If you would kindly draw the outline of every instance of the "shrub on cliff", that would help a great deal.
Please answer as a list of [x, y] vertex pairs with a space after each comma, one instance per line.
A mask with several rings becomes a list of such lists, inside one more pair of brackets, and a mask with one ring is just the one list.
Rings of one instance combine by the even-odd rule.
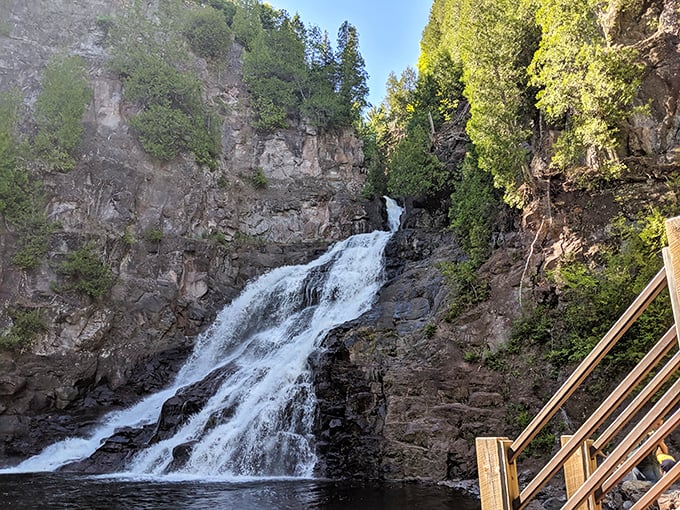
[[12, 310], [9, 314], [12, 324], [8, 331], [0, 335], [0, 347], [4, 347], [10, 349], [26, 347], [38, 336], [48, 331], [48, 328], [39, 309], [31, 310]]
[[146, 19], [142, 7], [138, 3], [128, 12], [127, 16], [118, 20], [112, 33], [113, 42], [111, 68], [120, 75], [124, 85], [124, 98], [140, 105], [142, 110], [131, 122], [137, 133], [144, 151], [161, 160], [171, 160], [181, 153], [192, 152], [197, 162], [212, 167], [216, 167], [216, 159], [220, 152], [219, 125], [202, 100], [200, 81], [196, 74], [186, 69], [186, 64], [191, 60], [180, 35], [178, 6], [169, 1], [157, 22]]
[[41, 82], [41, 91], [35, 103], [35, 118], [38, 130], [34, 143], [37, 152], [51, 168], [63, 171], [70, 171], [75, 166], [75, 152], [81, 141], [83, 130], [82, 119], [86, 106], [92, 98], [92, 89], [88, 81], [84, 62], [81, 57], [60, 55], [52, 59], [44, 70]]
[[13, 263], [23, 269], [33, 269], [40, 264], [47, 250], [49, 237], [56, 225], [48, 222], [44, 210], [44, 198], [40, 182], [31, 176], [25, 165], [20, 164], [22, 153], [28, 150], [20, 141], [17, 135], [17, 127], [21, 97], [17, 90], [0, 95], [0, 213], [15, 232], [17, 236], [16, 246], [17, 250], [12, 259]]
[[224, 15], [212, 7], [207, 7], [190, 13], [184, 30], [184, 34], [195, 54], [207, 59], [217, 59], [225, 57], [231, 42], [231, 34]]
[[111, 288], [115, 281], [115, 277], [111, 269], [101, 261], [100, 257], [93, 244], [89, 243], [76, 250], [68, 253], [63, 261], [59, 263], [56, 269], [58, 273], [64, 276], [68, 282], [64, 285], [56, 288], [53, 290], [74, 290], [85, 294], [92, 297], [99, 297], [105, 294]]

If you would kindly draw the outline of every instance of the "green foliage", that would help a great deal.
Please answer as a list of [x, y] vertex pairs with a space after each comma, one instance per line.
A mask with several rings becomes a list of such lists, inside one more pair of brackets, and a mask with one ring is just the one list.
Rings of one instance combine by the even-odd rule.
[[145, 152], [161, 160], [170, 161], [190, 147], [190, 135], [192, 127], [191, 118], [180, 110], [170, 107], [157, 105], [153, 105], [131, 119], [130, 124], [138, 130], [140, 142]]
[[[477, 153], [479, 168], [492, 174], [496, 188], [503, 189], [505, 201], [512, 206], [522, 207], [534, 186], [528, 170], [529, 141], [536, 130], [537, 108], [551, 124], [551, 128], [561, 133], [552, 149], [551, 168], [564, 171], [578, 183], [587, 182], [594, 174], [587, 175], [578, 167], [584, 165], [586, 153], [594, 161], [597, 179], [616, 177], [624, 167], [617, 157], [620, 127], [631, 115], [642, 110], [630, 107], [640, 82], [641, 66], [635, 63], [637, 57], [634, 48], [613, 44], [604, 38], [603, 3], [597, 0], [434, 0], [429, 21], [423, 33], [418, 64], [417, 90], [423, 99], [419, 102], [414, 100], [415, 95], [394, 94], [395, 77], [388, 84], [388, 110], [386, 127], [391, 133], [390, 147], [394, 147], [405, 133], [409, 109], [417, 115], [426, 105], [436, 124], [455, 118], [462, 83], [471, 110], [466, 129]], [[608, 4], [609, 10], [625, 11], [630, 18], [640, 15], [642, 4], [618, 1]]]
[[367, 104], [366, 99], [368, 92], [366, 81], [368, 76], [365, 70], [365, 63], [359, 51], [359, 44], [358, 33], [355, 27], [345, 21], [341, 26], [338, 33], [338, 48], [337, 52], [338, 70], [338, 92], [340, 104], [344, 106], [346, 110], [343, 116], [352, 121], [356, 121]]
[[134, 231], [134, 227], [131, 225], [126, 226], [126, 227], [122, 237], [123, 242], [127, 245], [130, 246], [134, 245], [136, 243], [136, 239]]
[[451, 227], [458, 235], [467, 257], [464, 261], [444, 264], [441, 268], [452, 291], [452, 298], [447, 318], [451, 321], [471, 305], [486, 300], [489, 294], [488, 283], [481, 280], [477, 273], [478, 269], [491, 253], [492, 245], [493, 221], [501, 207], [501, 198], [494, 188], [491, 176], [478, 168], [474, 152], [469, 152], [463, 162], [459, 178], [454, 184], [454, 190], [451, 196], [451, 206], [449, 212]]
[[493, 229], [492, 224], [501, 207], [501, 199], [498, 192], [493, 188], [493, 181], [489, 173], [483, 171], [478, 167], [474, 152], [468, 152], [462, 166], [459, 180], [455, 182], [451, 198], [451, 206], [449, 212], [451, 227], [458, 235], [462, 242], [463, 247], [473, 265], [480, 266], [490, 254]]
[[432, 323], [428, 323], [424, 328], [423, 330], [423, 334], [425, 338], [430, 339], [434, 337], [436, 333], [437, 329], [437, 328], [436, 324]]
[[594, 149], [605, 176], [615, 175], [620, 168], [615, 151], [618, 144], [619, 127], [633, 112], [630, 106], [640, 84], [642, 66], [635, 63], [637, 55], [633, 48], [610, 45], [605, 38], [598, 20], [598, 8], [601, 2], [594, 0], [541, 0], [535, 17], [543, 32], [540, 45], [533, 58], [529, 71], [533, 85], [539, 88], [537, 105], [550, 121], [561, 127], [563, 132], [555, 145], [551, 165], [561, 170], [578, 163], [588, 149]]
[[545, 345], [554, 338], [552, 332], [554, 319], [551, 309], [544, 305], [539, 305], [529, 314], [525, 314], [513, 323], [509, 342], [514, 345], [520, 346], [537, 345]]
[[42, 88], [35, 105], [35, 115], [38, 131], [34, 141], [36, 150], [51, 168], [63, 171], [70, 171], [75, 166], [75, 153], [81, 141], [83, 130], [82, 119], [86, 106], [92, 98], [92, 89], [88, 81], [84, 62], [79, 56], [62, 56], [51, 59], [44, 71], [41, 82]]
[[388, 179], [386, 169], [386, 164], [384, 160], [384, 153], [380, 148], [378, 141], [378, 137], [375, 125], [369, 116], [368, 122], [364, 121], [357, 126], [357, 131], [363, 142], [364, 161], [364, 165], [367, 169], [367, 182], [362, 192], [362, 196], [367, 199], [371, 199], [377, 196], [384, 196], [387, 192], [387, 183]]
[[[531, 442], [525, 451], [524, 455], [533, 456], [544, 456], [550, 453], [554, 447], [556, 442], [556, 435], [550, 431], [549, 427], [545, 426]], [[535, 413], [531, 411], [526, 404], [520, 404], [510, 403], [509, 408], [511, 415], [511, 425], [513, 429], [518, 434], [526, 428], [534, 417]]]
[[531, 133], [527, 126], [531, 108], [527, 87], [526, 68], [530, 60], [536, 34], [532, 20], [533, 11], [522, 3], [510, 0], [484, 0], [477, 2], [462, 0], [461, 5], [457, 39], [463, 70], [464, 93], [470, 104], [470, 119], [467, 125], [467, 132], [477, 151], [479, 167], [493, 175], [496, 186], [504, 190], [506, 202], [515, 206], [522, 206], [523, 198], [520, 189], [527, 174], [527, 151], [523, 148]]
[[264, 170], [260, 167], [254, 168], [254, 174], [250, 178], [252, 185], [257, 189], [263, 189], [267, 187], [269, 182], [267, 177], [264, 172]]
[[219, 59], [225, 57], [229, 48], [231, 41], [231, 33], [227, 24], [227, 21], [223, 13], [211, 7], [207, 7], [196, 11], [191, 11], [184, 30], [184, 34], [195, 54], [208, 59]]
[[358, 35], [355, 28], [347, 22], [341, 26], [338, 36], [338, 52], [333, 52], [328, 36], [316, 27], [307, 29], [297, 15], [290, 18], [286, 12], [252, 1], [244, 1], [234, 17], [233, 28], [237, 39], [247, 50], [244, 59], [244, 79], [253, 97], [257, 115], [256, 128], [264, 131], [287, 127], [289, 119], [301, 116], [315, 127], [334, 128], [350, 126], [359, 121], [361, 112], [366, 105], [367, 86], [363, 60], [358, 48]]
[[96, 24], [106, 35], [114, 27], [115, 21], [113, 17], [109, 15], [98, 15], [96, 18]]
[[2, 36], [7, 37], [11, 35], [12, 27], [10, 23], [5, 20], [0, 20], [0, 36]]
[[[550, 344], [549, 359], [557, 366], [579, 362], [589, 353], [647, 284], [662, 265], [660, 250], [665, 244], [663, 221], [664, 215], [658, 210], [652, 209], [632, 222], [618, 216], [611, 225], [612, 237], [607, 245], [602, 245], [597, 258], [588, 261], [566, 260], [550, 275], [559, 292], [559, 306], [540, 305], [513, 325], [512, 340], [525, 346], [531, 344]], [[634, 366], [658, 340], [673, 320], [667, 292], [654, 301], [623, 337], [608, 356], [614, 365], [621, 367]]]
[[100, 297], [110, 290], [116, 279], [111, 269], [101, 261], [96, 249], [92, 243], [88, 243], [77, 250], [67, 253], [65, 259], [59, 263], [56, 269], [58, 273], [64, 276], [68, 279], [68, 284], [61, 288], [64, 290], [74, 290], [85, 294], [92, 297]]
[[49, 223], [43, 211], [44, 201], [41, 184], [34, 179], [25, 167], [19, 165], [20, 146], [17, 134], [18, 113], [21, 102], [21, 97], [17, 90], [0, 95], [0, 212], [4, 217], [6, 222], [15, 229], [17, 236], [17, 250], [12, 259], [13, 263], [23, 269], [33, 269], [40, 264], [48, 247], [49, 236], [57, 226]]
[[38, 336], [48, 331], [48, 328], [39, 309], [31, 310], [17, 310], [10, 314], [12, 321], [12, 326], [8, 332], [0, 336], [0, 347], [12, 349], [17, 348], [25, 348]]
[[233, 17], [232, 26], [236, 40], [247, 50], [251, 50], [253, 41], [259, 36], [263, 30], [262, 22], [260, 15], [261, 11], [264, 7], [256, 0], [242, 0]]
[[269, 30], [262, 30], [251, 42], [251, 51], [244, 56], [244, 78], [254, 98], [259, 117], [257, 127], [263, 130], [279, 127], [285, 127], [287, 116], [295, 111], [300, 103], [300, 86], [304, 83], [306, 71], [304, 42], [300, 37], [291, 20], [281, 14], [276, 27]]
[[147, 229], [145, 232], [145, 237], [147, 241], [154, 242], [159, 242], [163, 239], [163, 235], [164, 235], [162, 230], [157, 228], [152, 228], [154, 229]]
[[37, 211], [30, 215], [20, 220], [17, 224], [19, 236], [17, 253], [12, 258], [12, 262], [20, 268], [26, 270], [35, 269], [41, 264], [49, 246], [49, 236], [57, 229], [58, 224], [48, 222], [44, 214]]
[[390, 168], [387, 187], [389, 193], [393, 195], [417, 195], [421, 194], [430, 195], [442, 190], [447, 182], [448, 172], [431, 150], [431, 143], [427, 130], [418, 124], [408, 131], [407, 135], [396, 147], [390, 159]]
[[474, 304], [482, 302], [488, 299], [490, 291], [488, 282], [481, 278], [477, 273], [478, 265], [469, 259], [461, 262], [451, 262], [439, 263], [438, 268], [446, 279], [449, 288], [451, 293], [451, 300], [447, 316], [447, 320], [451, 321], [457, 317], [468, 308]]
[[[197, 163], [214, 168], [220, 151], [218, 122], [202, 102], [200, 81], [195, 74], [182, 68], [190, 58], [179, 37], [178, 14], [173, 11], [171, 2], [166, 7], [169, 11], [155, 23], [147, 19], [138, 2], [126, 17], [119, 19], [112, 33], [113, 46], [110, 67], [123, 78], [125, 98], [140, 105], [143, 109], [130, 123], [136, 130], [142, 147], [150, 155], [164, 161], [170, 160], [185, 152], [193, 152]], [[217, 15], [221, 23], [221, 15]]]

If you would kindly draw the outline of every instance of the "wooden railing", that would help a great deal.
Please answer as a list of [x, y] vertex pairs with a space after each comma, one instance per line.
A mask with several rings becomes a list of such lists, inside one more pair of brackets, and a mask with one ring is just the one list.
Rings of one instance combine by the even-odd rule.
[[[514, 440], [502, 437], [477, 438], [476, 446], [482, 510], [522, 510], [558, 472], [563, 469], [568, 500], [562, 510], [599, 510], [604, 496], [609, 492], [680, 423], [680, 378], [660, 396], [662, 389], [680, 369], [677, 335], [680, 316], [680, 300], [675, 283], [680, 276], [680, 217], [665, 221], [670, 246], [663, 250], [664, 266], [614, 325], [519, 436]], [[574, 434], [561, 437], [561, 449], [524, 488], [520, 490], [517, 473], [517, 458], [554, 416], [631, 326], [666, 286], [669, 290], [675, 322], [668, 331]], [[680, 464], [676, 464], [631, 510], [643, 510], [680, 477]], [[599, 429], [656, 368], [656, 373], [604, 431], [598, 433], [597, 439], [591, 439]], [[604, 451], [627, 425], [634, 425], [629, 433], [605, 456]], [[637, 417], [643, 408], [649, 405], [653, 396], [657, 397], [656, 403], [641, 418]], [[670, 360], [660, 367], [659, 363], [670, 356]]]

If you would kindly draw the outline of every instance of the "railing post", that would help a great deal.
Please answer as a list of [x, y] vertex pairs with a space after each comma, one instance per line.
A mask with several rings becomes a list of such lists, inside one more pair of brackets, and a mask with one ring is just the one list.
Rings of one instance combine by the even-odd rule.
[[519, 503], [519, 486], [516, 461], [510, 462], [508, 452], [512, 441], [506, 438], [492, 437], [488, 438], [476, 438], [476, 444], [477, 460], [480, 489], [481, 506], [482, 510], [514, 510], [515, 505]]
[[[597, 468], [597, 462], [595, 457], [590, 454], [593, 440], [586, 440], [581, 445], [568, 459], [564, 465], [564, 472], [567, 496], [569, 499]], [[601, 510], [601, 505], [595, 501], [594, 496], [590, 496], [586, 502], [579, 506], [577, 510]], [[564, 447], [572, 437], [571, 435], [561, 435], [561, 446]]]
[[663, 256], [672, 307], [676, 329], [680, 332], [680, 296], [678, 293], [677, 283], [680, 282], [680, 217], [675, 217], [666, 220], [665, 225], [668, 242], [668, 248], [664, 248], [662, 252]]

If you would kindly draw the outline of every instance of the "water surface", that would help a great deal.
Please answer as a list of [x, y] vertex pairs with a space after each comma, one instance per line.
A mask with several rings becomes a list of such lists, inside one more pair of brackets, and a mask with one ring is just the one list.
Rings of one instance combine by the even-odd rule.
[[373, 484], [309, 480], [296, 480], [237, 482], [180, 481], [127, 479], [116, 477], [98, 477], [53, 473], [0, 474], [0, 508], [16, 510], [86, 509], [157, 510], [404, 510], [480, 510], [480, 502], [461, 496], [450, 488], [410, 484]]

